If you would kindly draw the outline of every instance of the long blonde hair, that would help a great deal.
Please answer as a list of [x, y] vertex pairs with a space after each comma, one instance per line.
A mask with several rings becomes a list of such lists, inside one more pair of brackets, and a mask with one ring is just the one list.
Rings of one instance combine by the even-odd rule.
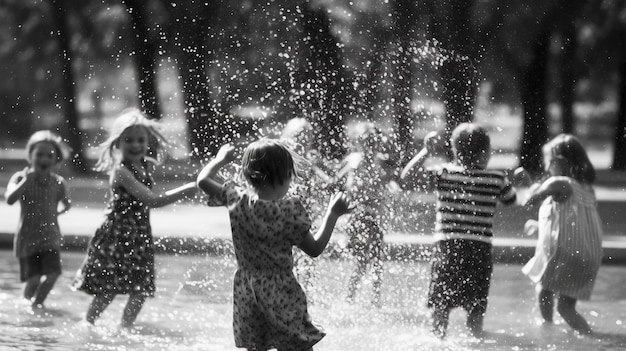
[[139, 126], [145, 128], [148, 134], [151, 139], [149, 144], [151, 149], [149, 152], [154, 154], [157, 158], [148, 157], [146, 158], [157, 163], [161, 162], [166, 153], [163, 147], [170, 145], [160, 131], [160, 123], [149, 119], [143, 112], [136, 108], [129, 108], [122, 111], [113, 124], [108, 139], [101, 144], [101, 153], [95, 168], [98, 171], [108, 171], [112, 169], [116, 162], [116, 150], [118, 146], [120, 137], [129, 127]]

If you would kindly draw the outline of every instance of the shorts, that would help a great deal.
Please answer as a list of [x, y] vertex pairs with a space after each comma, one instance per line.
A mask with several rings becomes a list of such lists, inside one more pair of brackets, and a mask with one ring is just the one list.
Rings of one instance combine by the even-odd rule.
[[445, 309], [461, 307], [468, 311], [478, 307], [486, 309], [491, 277], [493, 269], [491, 244], [480, 241], [457, 239], [439, 241], [435, 244], [431, 272], [431, 280], [429, 288], [428, 303], [428, 308]]
[[20, 270], [20, 278], [21, 282], [24, 282], [30, 278], [35, 276], [48, 275], [56, 273], [61, 274], [62, 269], [60, 253], [55, 250], [48, 250], [26, 257], [19, 258]]

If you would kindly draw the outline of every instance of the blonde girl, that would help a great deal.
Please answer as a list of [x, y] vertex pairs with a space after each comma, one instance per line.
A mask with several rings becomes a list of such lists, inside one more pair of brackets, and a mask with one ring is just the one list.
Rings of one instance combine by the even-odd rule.
[[164, 206], [175, 202], [193, 194], [196, 188], [193, 182], [163, 193], [153, 192], [152, 163], [149, 157], [149, 145], [163, 146], [167, 144], [164, 138], [158, 131], [159, 124], [150, 120], [138, 109], [127, 109], [115, 121], [109, 138], [102, 144], [103, 150], [96, 168], [109, 173], [110, 197], [104, 222], [97, 230], [89, 245], [84, 263], [78, 271], [73, 287], [94, 296], [86, 315], [87, 322], [93, 324], [118, 294], [128, 294], [129, 298], [123, 312], [121, 326], [125, 328], [132, 327], [147, 297], [153, 297], [155, 292], [154, 274], [154, 247], [150, 219], [150, 208]]

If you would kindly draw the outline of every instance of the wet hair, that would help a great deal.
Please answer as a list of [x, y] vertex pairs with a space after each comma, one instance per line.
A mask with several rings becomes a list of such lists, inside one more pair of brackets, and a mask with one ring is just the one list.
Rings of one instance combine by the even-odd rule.
[[47, 130], [42, 130], [36, 132], [32, 134], [27, 143], [26, 147], [28, 160], [30, 161], [30, 157], [36, 145], [40, 143], [48, 143], [53, 146], [56, 152], [56, 164], [70, 157], [72, 149], [65, 143], [61, 137]]
[[581, 182], [589, 184], [593, 183], [595, 179], [595, 169], [590, 161], [586, 151], [579, 140], [574, 135], [562, 133], [558, 135], [543, 146], [543, 150], [547, 153], [549, 152], [554, 160], [560, 160], [570, 169], [571, 177]]
[[453, 131], [451, 135], [450, 141], [453, 153], [458, 162], [465, 167], [471, 167], [475, 165], [483, 153], [489, 152], [490, 146], [490, 138], [485, 128], [473, 123], [460, 123]]
[[378, 147], [380, 147], [383, 138], [383, 134], [381, 130], [372, 122], [367, 121], [363, 121], [355, 124], [349, 136], [351, 140], [351, 147], [356, 150], [363, 151], [368, 151], [375, 152]]
[[245, 150], [242, 158], [241, 171], [241, 175], [257, 190], [261, 189], [266, 186], [282, 185], [291, 177], [297, 175], [297, 163], [294, 159], [300, 158], [282, 141], [275, 139], [270, 139], [264, 138], [249, 144]]
[[108, 139], [100, 145], [102, 149], [101, 153], [95, 168], [98, 171], [108, 171], [112, 169], [116, 161], [115, 151], [119, 145], [120, 138], [127, 129], [138, 126], [144, 128], [147, 132], [150, 139], [149, 145], [159, 150], [149, 150], [149, 153], [153, 151], [156, 155], [156, 159], [148, 158], [156, 163], [160, 163], [165, 155], [165, 151], [158, 146], [168, 146], [169, 144], [163, 135], [159, 131], [160, 127], [159, 123], [150, 119], [141, 111], [135, 108], [130, 108], [122, 111], [113, 124]]

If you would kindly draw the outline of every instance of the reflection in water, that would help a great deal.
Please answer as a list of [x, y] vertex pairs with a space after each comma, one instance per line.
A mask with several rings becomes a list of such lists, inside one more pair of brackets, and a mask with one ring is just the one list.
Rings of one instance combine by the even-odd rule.
[[[623, 350], [626, 346], [626, 329], [623, 312], [626, 308], [626, 298], [623, 294], [623, 287], [626, 282], [626, 271], [620, 266], [605, 266], [601, 268], [592, 301], [580, 303], [579, 308], [599, 334], [597, 338], [579, 338], [558, 317], [554, 325], [541, 326], [532, 286], [522, 274], [518, 265], [496, 265], [485, 325], [487, 337], [481, 341], [470, 337], [464, 326], [465, 317], [460, 309], [451, 314], [449, 339], [442, 341], [429, 335], [430, 318], [425, 307], [428, 265], [420, 262], [387, 262], [386, 267], [386, 282], [383, 287], [381, 308], [374, 308], [365, 288], [355, 304], [345, 302], [347, 280], [352, 269], [350, 260], [320, 259], [315, 266], [318, 271], [307, 295], [312, 295], [311, 315], [326, 329], [328, 336], [317, 345], [316, 350], [610, 350]], [[136, 328], [131, 331], [120, 330], [118, 325], [125, 298], [119, 297], [94, 328], [82, 320], [90, 300], [88, 295], [71, 291], [68, 285], [83, 256], [79, 253], [64, 253], [64, 274], [49, 297], [46, 309], [33, 312], [21, 298], [17, 261], [8, 250], [0, 253], [0, 349], [41, 350], [234, 350], [231, 321], [231, 288], [235, 262], [233, 257], [173, 256], [157, 256], [157, 293], [155, 298], [148, 301], [139, 317]], [[371, 282], [366, 280], [362, 283], [367, 287]]]

